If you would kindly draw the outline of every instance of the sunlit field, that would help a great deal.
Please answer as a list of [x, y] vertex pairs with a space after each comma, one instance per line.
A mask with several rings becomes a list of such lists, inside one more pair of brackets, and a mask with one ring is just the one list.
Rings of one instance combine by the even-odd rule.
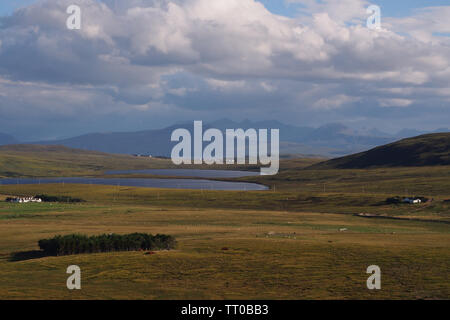
[[[2, 202], [0, 206], [0, 275], [0, 298], [7, 299], [285, 299], [429, 299], [448, 298], [450, 294], [448, 271], [450, 236], [448, 203], [439, 203], [440, 210], [423, 207], [417, 214], [411, 212], [419, 221], [362, 218], [353, 215], [352, 210], [366, 209], [380, 214], [397, 212], [394, 207], [370, 205], [382, 199], [382, 195], [366, 195], [367, 203], [351, 204], [360, 194], [318, 195], [319, 199], [329, 199], [316, 207], [313, 203], [296, 207], [282, 204], [289, 197], [294, 197], [295, 192], [222, 192], [171, 190], [121, 187], [71, 185], [1, 186], [1, 194], [33, 194], [37, 192], [80, 197], [88, 201], [80, 204], [58, 203], [14, 204]], [[36, 254], [38, 240], [60, 234], [80, 233], [90, 235], [109, 233], [127, 234], [132, 232], [163, 233], [175, 236], [178, 242], [178, 249], [149, 255], [144, 252], [129, 252], [90, 254], [56, 257], [42, 257]], [[82, 290], [69, 291], [66, 287], [66, 268], [71, 264], [79, 265], [82, 271]], [[371, 265], [379, 265], [382, 271], [382, 290], [368, 291], [366, 268]], [[409, 208], [404, 206], [397, 211], [399, 216], [407, 216]], [[332, 210], [334, 201], [348, 202], [346, 210], [337, 202]], [[299, 193], [299, 200], [307, 196]], [[434, 219], [442, 222], [427, 222]]]

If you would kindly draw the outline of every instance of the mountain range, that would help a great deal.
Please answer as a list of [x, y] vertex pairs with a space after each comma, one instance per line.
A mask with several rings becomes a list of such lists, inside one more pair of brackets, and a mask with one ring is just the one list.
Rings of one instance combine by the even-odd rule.
[[[280, 151], [281, 155], [314, 156], [337, 157], [360, 152], [404, 138], [429, 133], [408, 129], [404, 129], [393, 135], [374, 129], [359, 132], [339, 123], [329, 124], [316, 128], [312, 127], [287, 125], [278, 121], [263, 121], [255, 122], [248, 120], [237, 122], [227, 119], [223, 119], [203, 125], [203, 129], [216, 128], [221, 130], [241, 128], [245, 130], [250, 128], [259, 129], [280, 129]], [[120, 154], [150, 154], [154, 156], [170, 156], [172, 148], [177, 143], [170, 141], [171, 134], [175, 129], [184, 128], [193, 133], [193, 122], [174, 125], [161, 129], [130, 132], [90, 133], [66, 139], [56, 140], [36, 141], [31, 144], [50, 145], [61, 145], [73, 148]], [[0, 134], [0, 145], [13, 144], [19, 143], [15, 138], [5, 134]], [[432, 132], [448, 132], [447, 127]]]

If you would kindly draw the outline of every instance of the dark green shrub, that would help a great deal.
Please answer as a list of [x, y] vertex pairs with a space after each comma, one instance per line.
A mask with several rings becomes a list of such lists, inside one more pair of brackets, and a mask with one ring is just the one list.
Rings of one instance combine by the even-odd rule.
[[176, 248], [176, 241], [174, 237], [160, 234], [153, 236], [150, 234], [134, 233], [129, 235], [106, 234], [88, 237], [84, 235], [74, 234], [62, 236], [58, 235], [51, 239], [43, 239], [38, 241], [39, 248], [49, 255], [68, 255], [86, 253], [96, 253], [101, 252], [124, 251], [151, 250], [168, 250]]
[[73, 198], [70, 196], [53, 196], [42, 194], [44, 195], [36, 195], [35, 198], [39, 198], [43, 200], [41, 201], [48, 202], [63, 202], [76, 203], [85, 202], [85, 200], [77, 198]]
[[402, 203], [402, 199], [401, 198], [397, 196], [398, 197], [394, 197], [388, 198], [386, 200], [386, 204], [400, 204]]

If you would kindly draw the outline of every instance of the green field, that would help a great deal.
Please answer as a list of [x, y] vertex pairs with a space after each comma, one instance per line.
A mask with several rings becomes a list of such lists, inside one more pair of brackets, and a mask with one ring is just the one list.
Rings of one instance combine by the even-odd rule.
[[[449, 266], [450, 262], [450, 201], [450, 166], [364, 169], [308, 169], [317, 159], [284, 160], [278, 176], [242, 178], [237, 180], [256, 182], [270, 186], [271, 190], [253, 192], [154, 189], [129, 187], [61, 184], [0, 186], [0, 299], [446, 299], [450, 298]], [[149, 255], [144, 252], [123, 252], [52, 257], [44, 257], [38, 253], [38, 240], [73, 233], [96, 235], [107, 233], [127, 234], [136, 232], [176, 236], [178, 249]], [[77, 158], [70, 167], [70, 156], [58, 148], [58, 155], [20, 155], [29, 174], [23, 174], [18, 166], [13, 176], [26, 176], [38, 171], [38, 176], [51, 176], [61, 172], [71, 175], [101, 175], [108, 169], [163, 167], [166, 160], [153, 160], [119, 156], [106, 160], [107, 155], [95, 154], [83, 159]], [[1, 201], [8, 196], [29, 196], [38, 194], [82, 198], [86, 203], [46, 203], [14, 204]], [[66, 287], [66, 268], [73, 264], [82, 267], [82, 290], [70, 292]], [[368, 291], [366, 268], [375, 264], [381, 267], [382, 290]], [[391, 196], [425, 196], [433, 201], [418, 205], [387, 204], [385, 200]], [[51, 156], [59, 160], [59, 169], [52, 169]], [[2, 162], [11, 154], [0, 153]], [[357, 214], [371, 215], [363, 218]]]

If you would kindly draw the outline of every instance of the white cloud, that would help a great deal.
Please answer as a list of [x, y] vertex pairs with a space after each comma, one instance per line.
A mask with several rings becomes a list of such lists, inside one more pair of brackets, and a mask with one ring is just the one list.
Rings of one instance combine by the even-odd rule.
[[360, 100], [358, 98], [352, 97], [343, 94], [339, 94], [341, 95], [332, 96], [328, 98], [322, 98], [317, 101], [313, 104], [313, 108], [328, 110], [338, 108], [346, 104]]
[[412, 100], [404, 99], [380, 99], [379, 102], [381, 107], [406, 107], [410, 106], [413, 102]]
[[210, 86], [216, 90], [229, 90], [233, 89], [242, 88], [245, 86], [245, 81], [227, 81], [215, 79], [206, 79], [206, 81]]
[[[295, 20], [271, 14], [262, 4], [253, 0], [191, 0], [180, 2], [158, 1], [159, 5], [151, 7], [144, 6], [155, 1], [139, 1], [140, 6], [130, 7], [120, 15], [104, 4], [91, 0], [79, 0], [83, 14], [83, 29], [78, 33], [63, 29], [64, 5], [74, 1], [63, 0], [58, 2], [48, 1], [41, 6], [33, 6], [7, 20], [6, 27], [0, 34], [3, 45], [3, 70], [24, 78], [20, 71], [9, 70], [12, 58], [6, 55], [27, 48], [37, 51], [41, 59], [54, 60], [59, 69], [64, 69], [61, 64], [81, 69], [84, 75], [78, 74], [76, 69], [71, 72], [59, 72], [57, 81], [98, 81], [106, 83], [118, 83], [125, 75], [126, 81], [149, 81], [143, 73], [161, 75], [176, 68], [218, 79], [229, 78], [293, 78], [297, 80], [308, 80], [315, 75], [325, 79], [345, 78], [365, 81], [380, 80], [407, 82], [422, 84], [428, 80], [430, 69], [448, 67], [449, 57], [448, 47], [437, 46], [433, 48], [407, 39], [389, 31], [377, 32], [367, 29], [363, 24], [349, 27], [341, 23], [367, 14], [361, 11], [368, 2], [360, 0], [348, 0], [344, 1], [328, 0], [321, 3], [312, 0], [302, 1], [312, 15], [311, 24], [302, 25], [302, 18]], [[38, 19], [43, 14], [47, 20]]]
[[319, 12], [327, 12], [330, 17], [335, 21], [340, 24], [347, 22], [351, 22], [360, 23], [366, 20], [367, 17], [366, 10], [370, 3], [365, 0], [324, 0], [320, 1], [312, 0], [287, 0], [288, 3], [297, 3], [303, 5], [299, 12], [303, 15], [313, 15]]
[[407, 33], [418, 40], [425, 42], [430, 42], [439, 43], [445, 40], [448, 44], [448, 39], [444, 39], [434, 36], [435, 33], [448, 34], [450, 33], [450, 21], [448, 18], [450, 15], [450, 6], [442, 6], [438, 7], [428, 7], [415, 10], [412, 16], [401, 18], [387, 18], [386, 21], [394, 31]]

